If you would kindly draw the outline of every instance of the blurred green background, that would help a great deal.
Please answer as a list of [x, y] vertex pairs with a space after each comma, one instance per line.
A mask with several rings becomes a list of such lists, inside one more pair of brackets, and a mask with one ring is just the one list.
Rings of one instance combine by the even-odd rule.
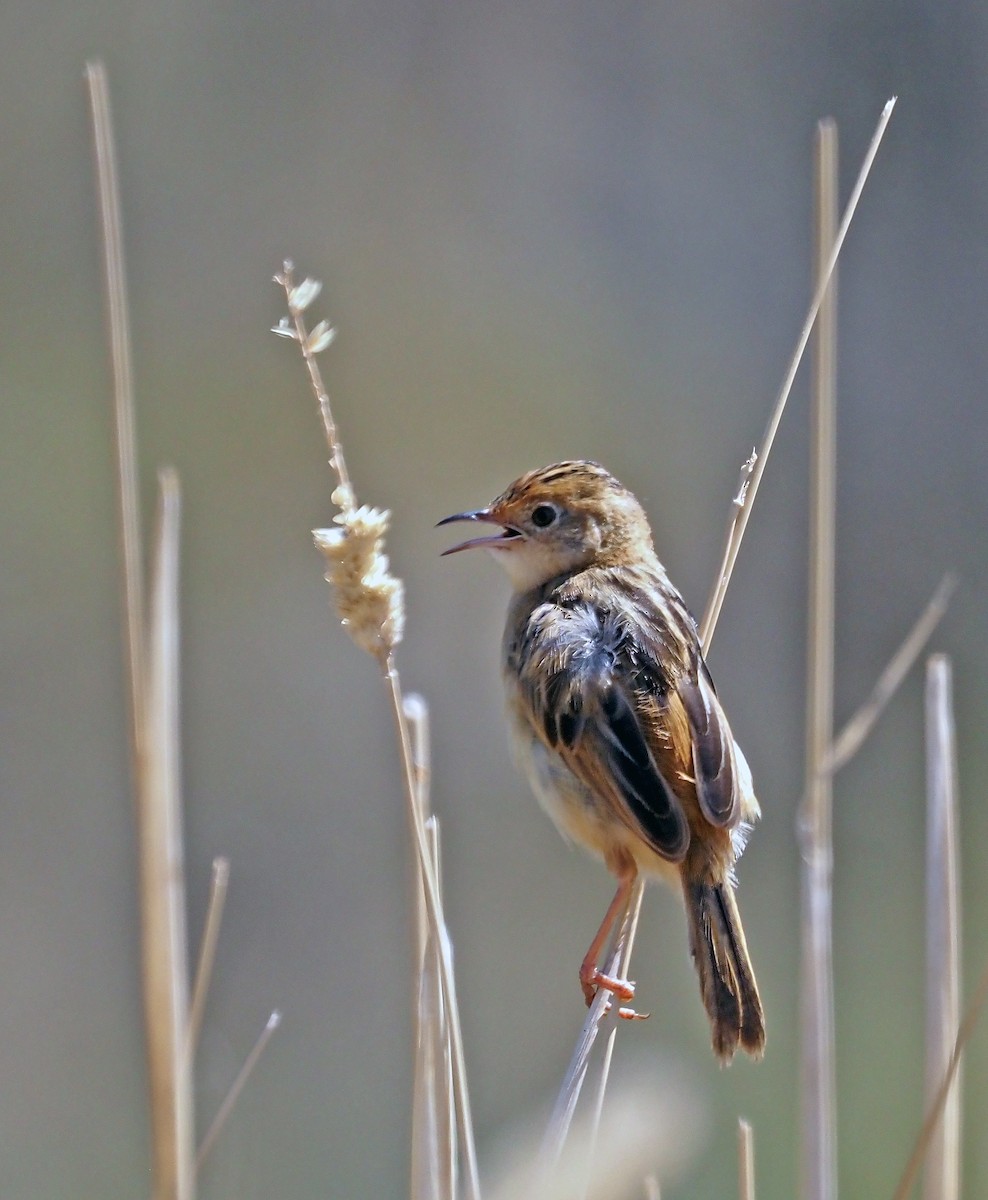
[[[0, 1190], [4, 1198], [146, 1195], [148, 1151], [137, 967], [134, 846], [122, 688], [110, 422], [99, 252], [83, 62], [98, 55], [108, 63], [119, 145], [147, 513], [157, 464], [175, 464], [183, 481], [184, 754], [192, 937], [198, 939], [212, 856], [229, 854], [234, 873], [197, 1080], [200, 1119], [209, 1120], [273, 1006], [285, 1019], [201, 1181], [204, 1197], [397, 1197], [405, 1190], [410, 1074], [408, 847], [384, 688], [337, 626], [308, 531], [332, 517], [321, 431], [295, 349], [266, 332], [284, 310], [270, 277], [287, 254], [327, 286], [313, 310], [341, 331], [323, 361], [359, 499], [394, 509], [391, 560], [408, 585], [403, 680], [431, 702], [435, 789], [482, 1166], [503, 1129], [538, 1112], [555, 1093], [583, 1015], [575, 971], [612, 888], [603, 870], [564, 847], [510, 765], [496, 661], [507, 584], [486, 559], [439, 560], [438, 517], [484, 502], [525, 469], [570, 455], [598, 458], [639, 494], [652, 516], [661, 557], [696, 611], [712, 581], [739, 466], [761, 434], [809, 299], [810, 143], [819, 116], [839, 121], [845, 196], [885, 99], [901, 96], [841, 264], [837, 722], [852, 713], [947, 568], [962, 585], [934, 644], [955, 656], [968, 983], [984, 961], [986, 624], [986, 195], [988, 15], [981, 4], [590, 4], [535, 0], [105, 3], [8, 0], [0, 12], [3, 308], [0, 846]], [[769, 468], [711, 657], [712, 670], [755, 775], [766, 816], [742, 865], [740, 899], [770, 1021], [765, 1063], [715, 1067], [675, 898], [650, 892], [634, 969], [652, 1021], [621, 1031], [615, 1082], [633, 1065], [698, 1105], [697, 1154], [663, 1188], [666, 1197], [733, 1195], [735, 1115], [754, 1123], [760, 1196], [792, 1196], [797, 1178], [798, 854], [793, 833], [802, 777], [808, 423], [801, 377]], [[921, 1118], [923, 779], [921, 677], [916, 672], [837, 787], [835, 940], [841, 1183], [846, 1196], [889, 1195]], [[988, 1193], [984, 1028], [966, 1060], [966, 1194]]]

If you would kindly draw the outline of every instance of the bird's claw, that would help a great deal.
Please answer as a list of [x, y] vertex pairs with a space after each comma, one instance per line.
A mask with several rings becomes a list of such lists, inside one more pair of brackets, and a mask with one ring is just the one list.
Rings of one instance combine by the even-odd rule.
[[581, 982], [587, 1006], [591, 1005], [597, 993], [598, 989], [602, 988], [623, 1001], [629, 1001], [634, 998], [636, 985], [634, 981], [608, 975], [595, 968], [585, 975], [581, 971]]

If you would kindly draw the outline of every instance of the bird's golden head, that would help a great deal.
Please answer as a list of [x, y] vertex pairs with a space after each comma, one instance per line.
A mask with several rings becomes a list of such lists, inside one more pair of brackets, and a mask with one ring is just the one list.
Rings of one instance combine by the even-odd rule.
[[586, 459], [553, 464], [522, 475], [485, 508], [467, 511], [445, 518], [439, 525], [468, 520], [501, 526], [501, 532], [468, 540], [448, 549], [445, 554], [479, 546], [491, 551], [508, 574], [516, 590], [525, 592], [555, 577], [588, 567], [630, 563], [654, 552], [646, 515], [634, 495], [600, 465]]

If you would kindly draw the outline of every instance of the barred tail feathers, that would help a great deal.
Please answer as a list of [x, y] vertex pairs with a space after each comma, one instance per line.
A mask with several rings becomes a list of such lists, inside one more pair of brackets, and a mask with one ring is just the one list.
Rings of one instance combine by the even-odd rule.
[[729, 882], [711, 883], [684, 881], [684, 893], [689, 931], [690, 948], [699, 978], [701, 996], [710, 1020], [714, 1052], [723, 1065], [729, 1063], [739, 1046], [755, 1059], [764, 1053], [765, 1033], [763, 1010], [733, 890]]

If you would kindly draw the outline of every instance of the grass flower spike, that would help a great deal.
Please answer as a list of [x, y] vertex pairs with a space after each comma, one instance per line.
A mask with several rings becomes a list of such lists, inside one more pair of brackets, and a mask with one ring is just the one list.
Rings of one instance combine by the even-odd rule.
[[338, 613], [345, 628], [357, 645], [378, 658], [386, 657], [401, 640], [404, 621], [403, 584], [390, 573], [388, 559], [383, 552], [383, 539], [389, 523], [389, 512], [365, 506], [344, 508], [334, 519], [339, 527], [313, 530], [313, 539], [327, 562], [326, 579], [334, 586]]
[[338, 482], [331, 499], [341, 510], [333, 519], [338, 528], [313, 530], [314, 542], [327, 561], [326, 579], [335, 587], [338, 613], [345, 628], [358, 646], [370, 653], [385, 667], [402, 636], [404, 621], [404, 594], [402, 582], [392, 575], [383, 548], [390, 512], [366, 506], [357, 506], [329, 402], [315, 356], [330, 345], [335, 333], [326, 321], [320, 321], [311, 331], [306, 328], [303, 314], [322, 290], [319, 281], [307, 278], [295, 285], [292, 264], [287, 261], [275, 280], [285, 291], [289, 312], [271, 332], [298, 342], [319, 404], [330, 455], [330, 464]]

